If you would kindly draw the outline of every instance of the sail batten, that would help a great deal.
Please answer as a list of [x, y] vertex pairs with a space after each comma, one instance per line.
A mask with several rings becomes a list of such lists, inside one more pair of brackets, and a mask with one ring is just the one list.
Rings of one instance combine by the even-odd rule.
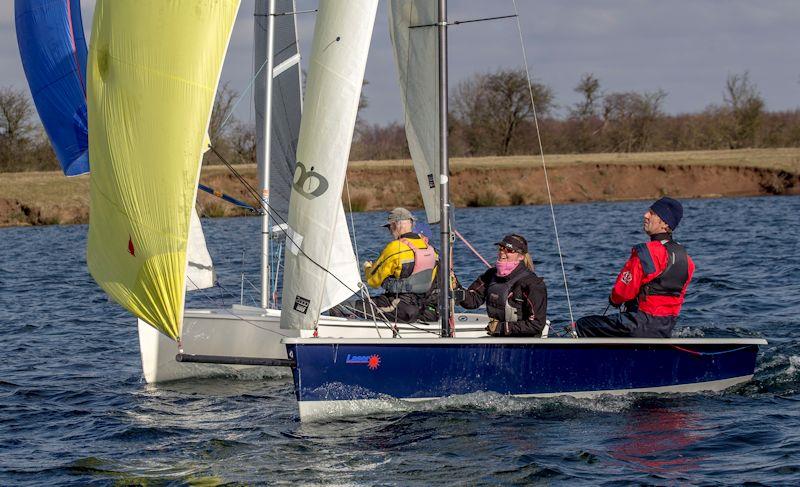
[[90, 123], [89, 152], [93, 165], [90, 186], [90, 220], [87, 261], [91, 274], [109, 296], [137, 316], [172, 338], [180, 337], [186, 284], [187, 248], [205, 138], [224, 57], [239, 4], [239, 0], [189, 0], [165, 2], [158, 0], [101, 0], [96, 4], [87, 73], [88, 81], [87, 98]]
[[429, 0], [389, 0], [389, 28], [405, 114], [404, 122], [407, 140], [424, 205], [428, 222], [432, 224], [440, 220], [439, 142], [438, 99], [439, 76], [438, 71], [438, 30], [433, 27], [409, 28], [413, 26], [434, 26], [438, 20], [437, 2]]
[[378, 0], [322, 0], [319, 5], [309, 66], [305, 99], [290, 203], [289, 224], [295, 243], [300, 249], [292, 248], [286, 253], [281, 322], [281, 328], [314, 329], [325, 300], [331, 298], [332, 291], [326, 284], [332, 273], [338, 278], [337, 293], [344, 294], [343, 299], [355, 291], [360, 280], [350, 241], [342, 242], [340, 237], [347, 236], [347, 227], [340, 224], [344, 219], [341, 197]]

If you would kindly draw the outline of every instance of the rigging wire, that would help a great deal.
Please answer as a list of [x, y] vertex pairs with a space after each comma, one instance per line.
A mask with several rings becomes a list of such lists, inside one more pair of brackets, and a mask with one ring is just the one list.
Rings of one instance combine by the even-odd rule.
[[[271, 214], [274, 219], [286, 224], [286, 228], [289, 228], [288, 222], [261, 197], [258, 192], [216, 149], [213, 145], [209, 145], [209, 149], [216, 155], [244, 187], [249, 194], [258, 202], [258, 208], [259, 212], [266, 212]], [[313, 259], [297, 244], [289, 233], [284, 227], [279, 230], [284, 233], [286, 239], [297, 248], [299, 252], [311, 262], [332, 277], [353, 294], [359, 294], [359, 291], [354, 290], [328, 269]], [[382, 321], [389, 327], [388, 318], [380, 312], [383, 317]], [[366, 299], [373, 305], [371, 296], [366, 293]], [[361, 288], [363, 292], [363, 285]]]
[[209, 145], [210, 150], [222, 161], [231, 172], [254, 198], [258, 202], [259, 210], [270, 214], [276, 220], [280, 220], [280, 222], [286, 224], [285, 228], [279, 227], [280, 231], [284, 233], [286, 239], [293, 244], [296, 249], [313, 264], [333, 278], [353, 294], [358, 293], [349, 286], [337, 276], [324, 266], [309, 256], [285, 229], [289, 227], [288, 222], [261, 197], [258, 192], [216, 149], [213, 145]]
[[462, 234], [455, 229], [452, 229], [455, 235], [462, 240], [462, 241], [485, 265], [490, 268], [492, 267], [486, 259], [470, 244]]
[[[283, 337], [288, 337], [290, 336], [271, 329], [264, 327], [236, 313], [232, 310], [227, 311], [242, 322], [248, 324], [265, 331], [279, 335]], [[184, 277], [196, 288], [195, 291], [199, 291], [203, 298], [216, 305], [216, 299], [211, 296], [206, 290], [206, 288], [201, 288], [187, 275]], [[214, 285], [219, 287], [224, 293], [234, 296], [228, 289], [224, 287], [218, 279], [216, 279]], [[254, 289], [258, 290], [249, 279], [242, 279], [246, 280]], [[220, 299], [223, 307], [224, 305], [224, 294]]]
[[[357, 238], [353, 215], [352, 203], [350, 194], [349, 181], [346, 173], [345, 175], [345, 184], [348, 207], [348, 211], [350, 219], [350, 227], [352, 230], [352, 240], [357, 264], [361, 262], [359, 254]], [[372, 320], [375, 323], [377, 331], [377, 318], [375, 312], [377, 308], [382, 317], [381, 320], [385, 325], [389, 326], [388, 319], [382, 311], [377, 306], [373, 301], [371, 296], [366, 289], [366, 285], [362, 281], [360, 284], [359, 294], [364, 302], [368, 302], [370, 304], [370, 308]], [[346, 309], [355, 310], [351, 307], [343, 304]], [[366, 307], [364, 307], [365, 315], [366, 317]]]
[[513, 2], [517, 26], [523, 57], [534, 122], [541, 159], [548, 197], [549, 205], [556, 241], [562, 273], [568, 308], [570, 319], [570, 323], [575, 323], [574, 319], [564, 261], [552, 198], [550, 185], [548, 176], [538, 118], [533, 93], [529, 68], [522, 31], [520, 19], [516, 0], [512, 0]]
[[438, 23], [434, 23], [415, 25], [409, 26], [409, 28], [434, 27], [438, 26], [443, 24], [447, 26], [453, 26], [462, 24], [496, 20], [505, 19], [515, 17], [517, 17], [517, 13], [513, 15], [508, 15], [488, 17], [465, 20], [460, 20], [449, 22]]
[[251, 90], [252, 87], [262, 70], [264, 69], [268, 62], [266, 59], [264, 62], [256, 72], [247, 85], [243, 91], [237, 98], [226, 117], [220, 125], [220, 129], [221, 128], [225, 127], [228, 122], [234, 114], [235, 110], [239, 104], [244, 98], [244, 94]]
[[360, 262], [360, 258], [358, 248], [355, 224], [354, 223], [353, 212], [350, 193], [349, 181], [346, 173], [345, 176], [345, 183], [349, 214], [350, 218], [350, 227], [352, 230], [352, 239], [354, 247], [354, 250], [357, 262]]

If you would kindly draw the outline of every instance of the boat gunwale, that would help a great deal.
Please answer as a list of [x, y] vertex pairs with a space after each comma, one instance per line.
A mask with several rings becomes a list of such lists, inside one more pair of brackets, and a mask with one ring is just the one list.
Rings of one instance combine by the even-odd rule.
[[384, 346], [424, 345], [560, 345], [767, 345], [768, 341], [763, 338], [574, 338], [488, 337], [418, 338], [409, 337], [381, 338], [330, 338], [326, 337], [306, 338], [286, 337], [280, 341], [286, 345], [341, 345], [345, 344], [360, 345], [366, 345], [371, 344]]

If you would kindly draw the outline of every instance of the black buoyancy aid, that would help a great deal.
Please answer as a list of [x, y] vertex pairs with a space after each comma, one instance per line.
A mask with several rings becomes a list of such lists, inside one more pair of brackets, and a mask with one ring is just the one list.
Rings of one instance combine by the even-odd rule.
[[683, 246], [671, 240], [666, 240], [661, 242], [665, 247], [667, 251], [667, 262], [666, 267], [660, 275], [651, 281], [642, 286], [642, 294], [646, 295], [654, 295], [679, 297], [689, 277], [689, 265], [687, 252]]
[[382, 286], [386, 292], [393, 294], [403, 294], [407, 293], [424, 294], [430, 290], [433, 281], [434, 271], [438, 262], [434, 248], [429, 243], [425, 249], [415, 247], [408, 239], [402, 238], [399, 240], [409, 247], [414, 252], [414, 266], [410, 276], [402, 278], [388, 278], [384, 280]]
[[486, 303], [487, 315], [491, 318], [501, 321], [509, 322], [518, 321], [525, 318], [518, 317], [517, 309], [510, 305], [508, 301], [514, 286], [517, 282], [529, 274], [523, 264], [519, 264], [524, 268], [522, 270], [517, 269], [506, 279], [500, 281], [495, 280], [487, 285], [486, 292]]

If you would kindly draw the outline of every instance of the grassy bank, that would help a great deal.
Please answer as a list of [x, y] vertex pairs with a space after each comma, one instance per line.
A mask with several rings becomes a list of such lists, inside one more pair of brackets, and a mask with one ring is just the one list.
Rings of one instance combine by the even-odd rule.
[[[710, 197], [773, 194], [798, 194], [800, 187], [800, 149], [752, 149], [731, 151], [696, 151], [624, 154], [582, 154], [545, 156], [550, 184], [556, 202], [638, 199], [652, 198], [667, 194], [678, 197]], [[57, 172], [0, 173], [0, 226], [84, 223], [88, 221], [89, 176], [66, 178]], [[537, 156], [512, 156], [507, 157], [459, 158], [451, 160], [451, 191], [455, 206], [481, 206], [537, 204], [547, 201], [541, 158]], [[421, 202], [413, 169], [409, 160], [353, 161], [348, 167], [348, 183], [350, 190], [350, 204], [355, 211], [384, 209], [396, 206], [420, 207]], [[201, 179], [203, 183], [248, 201], [240, 185], [222, 165], [203, 168]], [[205, 216], [226, 216], [244, 214], [240, 210], [201, 192], [198, 203]], [[238, 171], [254, 184], [256, 177], [255, 166], [237, 166]]]

